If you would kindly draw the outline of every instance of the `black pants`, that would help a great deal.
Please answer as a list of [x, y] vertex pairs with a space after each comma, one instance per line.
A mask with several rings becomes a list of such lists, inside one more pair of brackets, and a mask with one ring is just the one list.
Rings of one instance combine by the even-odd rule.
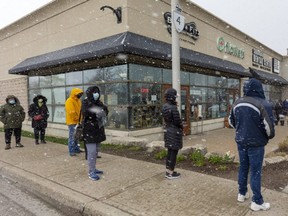
[[22, 128], [8, 128], [10, 129], [5, 129], [5, 143], [7, 144], [11, 144], [11, 137], [13, 132], [14, 130], [14, 132], [16, 143], [20, 143], [21, 141], [21, 133], [22, 129], [21, 131]]
[[38, 142], [39, 138], [39, 132], [40, 134], [40, 139], [41, 141], [45, 140], [45, 128], [41, 128], [35, 127], [34, 130], [34, 136], [35, 140], [37, 140]]
[[172, 171], [174, 171], [174, 170], [176, 163], [177, 156], [178, 152], [178, 150], [176, 150], [168, 149], [168, 152], [166, 160], [166, 168]]

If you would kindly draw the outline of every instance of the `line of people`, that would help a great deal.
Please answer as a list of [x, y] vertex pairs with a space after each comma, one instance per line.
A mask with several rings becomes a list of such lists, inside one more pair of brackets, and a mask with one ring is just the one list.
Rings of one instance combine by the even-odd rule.
[[[266, 101], [262, 84], [259, 80], [252, 78], [245, 82], [243, 89], [244, 97], [240, 98], [233, 104], [229, 118], [229, 122], [232, 127], [236, 129], [235, 139], [238, 149], [240, 164], [238, 175], [238, 179], [239, 191], [237, 199], [238, 202], [243, 202], [250, 197], [247, 186], [248, 182], [248, 176], [250, 171], [250, 184], [253, 194], [250, 208], [255, 211], [270, 209], [270, 203], [265, 202], [261, 193], [261, 175], [265, 149], [265, 145], [275, 136], [273, 111], [272, 104]], [[103, 174], [103, 171], [96, 168], [97, 155], [99, 151], [100, 143], [106, 140], [105, 129], [106, 120], [108, 113], [108, 108], [100, 99], [100, 89], [96, 86], [91, 86], [86, 91], [86, 97], [82, 103], [80, 98], [83, 96], [83, 91], [78, 88], [72, 89], [70, 96], [66, 101], [65, 105], [66, 111], [66, 122], [69, 131], [68, 148], [70, 156], [74, 156], [81, 152], [77, 140], [74, 135], [76, 126], [81, 123], [83, 127], [83, 138], [85, 149], [88, 168], [88, 175], [90, 179], [95, 181], [100, 179], [99, 175]], [[166, 160], [166, 170], [165, 177], [168, 179], [176, 179], [180, 177], [180, 173], [175, 171], [176, 161], [178, 152], [183, 146], [183, 127], [176, 100], [177, 96], [177, 91], [172, 88], [166, 90], [165, 95], [166, 102], [162, 108], [162, 115], [165, 124], [164, 137], [165, 146], [168, 150], [168, 154]], [[14, 132], [16, 139], [16, 147], [24, 147], [21, 143], [21, 131], [22, 123], [25, 118], [25, 112], [19, 101], [15, 96], [11, 95], [6, 98], [6, 104], [0, 107], [0, 120], [4, 123], [5, 135], [6, 149], [10, 149], [12, 132]], [[38, 144], [39, 134], [41, 142], [44, 143], [45, 129], [39, 129], [47, 127], [47, 121], [49, 114], [46, 104], [47, 99], [43, 96], [39, 95], [32, 99], [34, 103], [29, 106], [29, 115], [32, 119], [32, 127], [34, 127], [35, 144]], [[38, 121], [43, 122], [43, 124], [38, 124]]]
[[[253, 194], [250, 207], [254, 211], [266, 210], [270, 209], [270, 203], [264, 201], [261, 191], [261, 184], [262, 166], [264, 157], [265, 147], [270, 139], [272, 139], [275, 135], [273, 109], [272, 104], [265, 100], [264, 90], [261, 82], [254, 78], [252, 78], [244, 83], [243, 90], [244, 97], [239, 98], [233, 105], [229, 117], [229, 124], [236, 129], [235, 140], [238, 150], [240, 165], [238, 173], [238, 190], [237, 201], [242, 203], [246, 201], [250, 196], [247, 185], [248, 183], [248, 176], [250, 173], [250, 186]], [[177, 104], [176, 100], [177, 96], [177, 91], [172, 88], [166, 90], [165, 95], [166, 102], [163, 106], [162, 110], [162, 114], [165, 124], [164, 136], [165, 146], [168, 150], [168, 154], [166, 160], [166, 172], [165, 177], [169, 179], [176, 179], [180, 177], [180, 173], [176, 172], [175, 168], [178, 151], [182, 148], [183, 144], [182, 136], [183, 126], [180, 118], [180, 114], [177, 108]]]

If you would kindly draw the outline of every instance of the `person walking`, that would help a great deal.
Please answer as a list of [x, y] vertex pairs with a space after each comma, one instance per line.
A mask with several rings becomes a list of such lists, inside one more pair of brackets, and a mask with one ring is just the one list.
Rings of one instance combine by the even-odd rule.
[[16, 147], [24, 147], [21, 143], [22, 122], [26, 119], [25, 118], [26, 113], [25, 113], [23, 108], [20, 104], [20, 102], [16, 96], [12, 95], [8, 95], [6, 99], [6, 104], [1, 106], [0, 109], [0, 120], [4, 125], [5, 139], [6, 147], [5, 145], [5, 150], [11, 149], [11, 138], [13, 131], [15, 136], [16, 142]]
[[87, 160], [88, 166], [88, 175], [90, 179], [95, 181], [100, 179], [99, 174], [103, 174], [103, 171], [96, 169], [96, 164], [97, 154], [99, 150], [100, 144], [101, 142], [106, 140], [105, 128], [104, 127], [106, 123], [106, 119], [108, 114], [108, 110], [107, 106], [103, 104], [103, 103], [100, 99], [100, 89], [96, 86], [92, 86], [87, 89], [86, 93], [87, 97], [84, 99], [82, 108], [83, 122], [82, 120], [83, 130], [83, 136], [85, 148], [87, 152], [86, 153]]
[[250, 185], [253, 193], [252, 202], [250, 207], [253, 211], [266, 210], [270, 209], [270, 203], [265, 202], [261, 193], [261, 185], [262, 165], [264, 157], [265, 147], [269, 140], [275, 136], [273, 111], [272, 110], [272, 104], [265, 100], [265, 97], [262, 85], [260, 81], [254, 78], [252, 78], [244, 83], [243, 91], [245, 96], [240, 98], [233, 104], [229, 118], [229, 122], [232, 127], [236, 129], [236, 134], [235, 139], [238, 149], [240, 164], [238, 175], [238, 179], [239, 191], [237, 201], [243, 202], [250, 197], [247, 188], [248, 174], [250, 169]]
[[170, 88], [166, 90], [165, 95], [166, 103], [163, 105], [162, 110], [162, 116], [164, 120], [165, 125], [164, 136], [165, 147], [168, 149], [168, 152], [166, 160], [166, 173], [165, 177], [169, 179], [173, 179], [178, 178], [180, 177], [180, 173], [174, 171], [175, 168], [178, 151], [183, 147], [183, 127], [181, 119], [180, 114], [177, 108], [177, 101], [176, 103], [177, 92], [174, 88]]
[[65, 103], [66, 117], [66, 125], [68, 125], [68, 129], [69, 133], [68, 138], [68, 145], [69, 155], [71, 156], [75, 156], [77, 152], [78, 153], [82, 152], [79, 147], [78, 144], [78, 140], [74, 139], [75, 128], [78, 123], [79, 123], [81, 116], [80, 117], [81, 109], [81, 105], [82, 103], [80, 99], [82, 97], [83, 93], [82, 89], [78, 88], [73, 88], [70, 93], [70, 95], [68, 99], [67, 99]]
[[45, 133], [47, 126], [47, 120], [49, 117], [49, 113], [48, 109], [46, 105], [47, 99], [46, 97], [41, 95], [37, 95], [37, 96], [33, 98], [33, 103], [29, 105], [28, 114], [30, 118], [31, 116], [32, 120], [32, 128], [34, 128], [34, 132], [35, 144], [38, 145], [39, 143], [39, 132], [40, 134], [40, 141], [42, 144], [46, 144], [45, 137]]

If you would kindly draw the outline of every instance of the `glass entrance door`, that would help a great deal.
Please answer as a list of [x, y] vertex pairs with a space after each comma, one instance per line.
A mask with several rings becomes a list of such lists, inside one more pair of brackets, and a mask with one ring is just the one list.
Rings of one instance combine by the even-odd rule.
[[[178, 96], [179, 94], [181, 98], [181, 104], [180, 109], [181, 117], [183, 125], [183, 134], [186, 135], [190, 135], [191, 133], [190, 113], [191, 105], [190, 107], [189, 98], [189, 86], [181, 86], [181, 90], [180, 95], [178, 92]], [[164, 95], [165, 91], [169, 88], [173, 88], [172, 87], [171, 85], [164, 85], [163, 92], [163, 102], [165, 102]]]

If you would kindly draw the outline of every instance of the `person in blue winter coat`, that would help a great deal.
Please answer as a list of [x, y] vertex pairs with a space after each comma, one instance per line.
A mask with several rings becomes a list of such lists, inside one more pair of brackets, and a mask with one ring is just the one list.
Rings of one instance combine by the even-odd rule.
[[238, 179], [239, 191], [237, 201], [242, 202], [249, 198], [247, 186], [249, 169], [250, 171], [250, 185], [253, 193], [252, 202], [250, 207], [253, 211], [266, 210], [270, 209], [270, 203], [264, 202], [261, 192], [261, 181], [262, 165], [264, 157], [265, 147], [269, 140], [275, 136], [273, 111], [271, 103], [265, 100], [265, 97], [262, 85], [260, 81], [254, 78], [244, 82], [243, 92], [245, 96], [240, 98], [233, 104], [229, 118], [229, 122], [232, 127], [236, 129], [236, 134], [235, 139], [238, 149], [240, 164], [238, 175]]

